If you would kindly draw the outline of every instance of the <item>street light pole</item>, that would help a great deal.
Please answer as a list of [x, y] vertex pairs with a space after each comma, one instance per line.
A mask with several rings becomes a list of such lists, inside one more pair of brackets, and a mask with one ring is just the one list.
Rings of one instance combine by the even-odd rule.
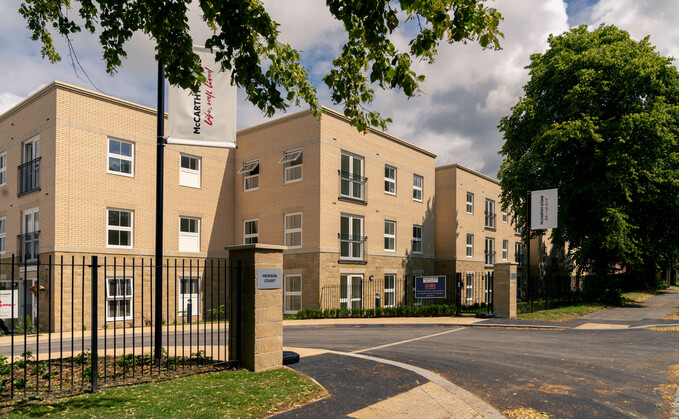
[[157, 122], [157, 153], [156, 188], [156, 232], [155, 255], [155, 288], [156, 292], [155, 297], [155, 326], [154, 355], [155, 365], [162, 365], [162, 270], [163, 248], [163, 210], [164, 188], [164, 150], [166, 141], [164, 137], [164, 70], [162, 62], [159, 59], [158, 65]]

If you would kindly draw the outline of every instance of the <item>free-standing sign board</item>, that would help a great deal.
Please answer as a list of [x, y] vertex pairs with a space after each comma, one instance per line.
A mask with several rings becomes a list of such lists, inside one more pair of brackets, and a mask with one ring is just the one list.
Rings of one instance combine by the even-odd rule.
[[415, 278], [415, 298], [446, 298], [446, 276], [419, 276]]
[[558, 189], [547, 189], [549, 190], [531, 191], [531, 223], [530, 230], [539, 230], [553, 228], [557, 228], [558, 208]]
[[18, 290], [0, 290], [0, 319], [9, 319], [18, 318]]

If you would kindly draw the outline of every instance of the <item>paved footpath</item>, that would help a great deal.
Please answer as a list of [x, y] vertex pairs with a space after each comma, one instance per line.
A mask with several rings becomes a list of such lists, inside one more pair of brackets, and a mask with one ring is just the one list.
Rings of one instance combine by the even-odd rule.
[[[367, 356], [360, 353], [380, 348], [376, 347], [350, 353], [326, 350], [298, 348], [284, 348], [300, 353], [300, 363], [290, 366], [315, 380], [327, 390], [330, 395], [320, 400], [274, 416], [278, 418], [332, 418], [337, 417], [372, 418], [502, 418], [501, 413], [482, 400], [431, 371], [394, 361]], [[636, 306], [609, 309], [567, 322], [543, 322], [512, 319], [487, 319], [442, 317], [436, 318], [327, 319], [283, 321], [284, 326], [378, 325], [432, 325], [470, 327], [496, 327], [582, 329], [596, 329], [605, 330], [679, 326], [679, 320], [662, 319], [673, 313], [679, 312], [679, 288], [674, 287]], [[679, 414], [679, 390], [672, 413]]]

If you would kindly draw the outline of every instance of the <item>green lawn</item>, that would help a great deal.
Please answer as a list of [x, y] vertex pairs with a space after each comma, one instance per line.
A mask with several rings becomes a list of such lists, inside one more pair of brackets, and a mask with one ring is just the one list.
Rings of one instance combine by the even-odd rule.
[[[553, 321], [566, 321], [581, 317], [608, 308], [604, 304], [581, 302], [566, 306], [562, 306], [546, 310], [539, 310], [540, 305], [544, 305], [544, 300], [535, 302], [536, 312], [529, 313], [529, 303], [520, 303], [516, 310], [520, 312], [517, 316], [519, 319]], [[630, 305], [644, 301], [657, 294], [657, 291], [649, 291], [644, 290], [628, 292], [622, 294], [624, 305]]]
[[0, 415], [10, 417], [61, 417], [76, 418], [113, 417], [198, 418], [226, 417], [257, 418], [307, 403], [324, 395], [326, 391], [303, 375], [285, 368], [256, 373], [244, 370], [204, 373], [171, 380], [106, 389], [94, 394], [81, 395], [68, 398], [16, 404], [0, 410]]
[[517, 315], [518, 319], [533, 320], [556, 321], [567, 321], [602, 310], [607, 307], [601, 304], [585, 303], [576, 304], [545, 310], [539, 310], [532, 313], [522, 313]]

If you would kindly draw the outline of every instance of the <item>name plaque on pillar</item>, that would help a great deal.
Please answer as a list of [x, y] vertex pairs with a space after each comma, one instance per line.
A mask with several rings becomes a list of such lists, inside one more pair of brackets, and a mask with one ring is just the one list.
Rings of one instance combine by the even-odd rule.
[[282, 289], [282, 273], [281, 269], [257, 269], [257, 289]]

